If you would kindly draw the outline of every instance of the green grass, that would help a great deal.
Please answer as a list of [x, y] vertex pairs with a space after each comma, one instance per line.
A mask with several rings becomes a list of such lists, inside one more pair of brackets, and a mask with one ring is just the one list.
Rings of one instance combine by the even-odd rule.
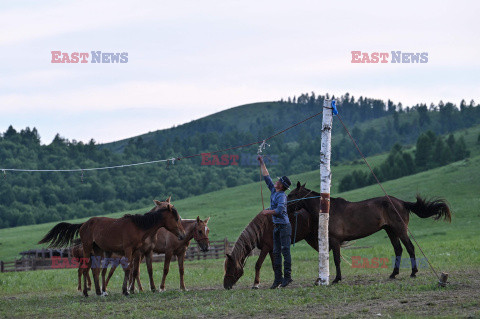
[[[185, 278], [189, 292], [180, 292], [177, 263], [172, 263], [167, 282], [167, 292], [155, 295], [148, 291], [126, 298], [120, 295], [123, 272], [117, 271], [110, 286], [110, 296], [103, 298], [92, 297], [85, 299], [76, 292], [76, 269], [52, 270], [0, 274], [0, 317], [46, 317], [62, 315], [85, 317], [190, 317], [264, 317], [268, 316], [305, 317], [371, 317], [379, 314], [396, 318], [425, 317], [479, 317], [480, 251], [478, 244], [480, 223], [480, 155], [436, 169], [383, 183], [389, 195], [413, 202], [416, 192], [428, 197], [443, 197], [448, 200], [454, 213], [452, 223], [421, 219], [412, 213], [409, 227], [437, 272], [444, 271], [450, 274], [449, 285], [443, 289], [438, 288], [436, 278], [429, 269], [421, 269], [416, 279], [409, 278], [410, 269], [401, 269], [397, 280], [391, 281], [387, 279], [391, 271], [391, 259], [387, 269], [354, 269], [342, 260], [343, 281], [339, 285], [326, 287], [312, 287], [317, 274], [317, 253], [302, 242], [292, 248], [294, 283], [292, 288], [272, 291], [265, 289], [254, 291], [249, 289], [253, 283], [255, 256], [248, 259], [244, 275], [231, 292], [223, 290], [223, 260], [192, 261], [186, 263]], [[211, 240], [227, 238], [234, 241], [245, 226], [261, 208], [259, 182], [174, 202], [183, 218], [210, 217]], [[11, 260], [22, 250], [35, 247], [35, 243], [56, 223], [0, 229], [0, 259]], [[349, 262], [352, 256], [392, 258], [393, 249], [384, 231], [356, 241], [355, 246], [369, 246], [369, 248], [341, 250], [343, 255]], [[352, 201], [383, 195], [377, 184], [338, 195], [334, 183], [331, 196], [340, 196]], [[291, 177], [293, 181], [307, 182], [307, 188], [319, 189], [319, 172], [313, 171]], [[267, 258], [262, 269], [261, 287], [266, 288], [273, 278], [270, 262]], [[352, 166], [341, 165], [333, 167], [334, 181], [352, 170]], [[161, 264], [154, 264], [154, 276], [158, 287], [161, 276]], [[146, 270], [142, 269], [143, 287], [148, 290]], [[469, 132], [467, 143], [476, 142], [476, 134]], [[382, 155], [368, 160], [373, 164], [381, 163]], [[330, 274], [332, 279], [335, 272], [331, 257]], [[423, 257], [417, 247], [417, 257]], [[123, 211], [111, 216], [122, 216]], [[136, 211], [146, 212], [147, 208]], [[272, 175], [278, 174], [272, 169]], [[268, 194], [264, 197], [268, 203]]]
[[[177, 201], [173, 198], [173, 203], [183, 218], [195, 218], [199, 216], [203, 219], [211, 215], [209, 225], [211, 230], [210, 235], [211, 240], [222, 240], [226, 237], [231, 241], [235, 240], [246, 225], [262, 208], [262, 203], [260, 195], [260, 183], [254, 183], [218, 191]], [[57, 222], [43, 224], [23, 226], [4, 229], [0, 229], [0, 260], [8, 261], [19, 257], [18, 252], [34, 248], [41, 248], [37, 243]], [[363, 168], [362, 163], [353, 164], [343, 164], [332, 168], [335, 179], [332, 184], [332, 194], [335, 194], [338, 186], [338, 181], [355, 168]], [[297, 181], [307, 182], [307, 187], [318, 190], [320, 183], [319, 172], [315, 171], [291, 176], [292, 181]], [[137, 210], [106, 215], [110, 217], [119, 217], [126, 213], [146, 213], [151, 207], [147, 207]], [[370, 158], [373, 166], [383, 161], [387, 156], [383, 154]], [[262, 183], [265, 207], [269, 206], [269, 197], [268, 188]], [[66, 221], [73, 223], [79, 223], [88, 220], [88, 218]], [[282, 172], [275, 172], [275, 168], [270, 168], [270, 173], [274, 177]]]

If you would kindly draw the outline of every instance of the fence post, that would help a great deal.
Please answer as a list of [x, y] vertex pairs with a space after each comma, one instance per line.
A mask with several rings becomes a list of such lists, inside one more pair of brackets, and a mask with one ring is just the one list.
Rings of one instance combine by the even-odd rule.
[[329, 285], [329, 243], [328, 228], [329, 220], [330, 198], [331, 174], [330, 166], [331, 152], [331, 134], [333, 119], [333, 115], [334, 101], [325, 99], [323, 107], [322, 132], [320, 158], [320, 175], [321, 201], [318, 224], [319, 264], [319, 274], [315, 284], [318, 285]]

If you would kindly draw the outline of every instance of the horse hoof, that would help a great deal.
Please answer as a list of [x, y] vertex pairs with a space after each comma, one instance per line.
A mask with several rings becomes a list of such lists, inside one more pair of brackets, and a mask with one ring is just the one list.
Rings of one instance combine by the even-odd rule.
[[411, 274], [410, 277], [412, 278], [416, 278], [416, 274]]
[[181, 288], [181, 291], [186, 292], [190, 291], [189, 290], [185, 288]]
[[396, 275], [391, 275], [390, 274], [389, 279], [393, 280], [396, 279]]
[[336, 284], [340, 282], [339, 281], [342, 279], [336, 279], [334, 280], [333, 280], [332, 284]]
[[254, 285], [254, 287], [253, 285], [251, 289], [255, 289], [255, 290], [259, 289], [259, 285]]
[[128, 291], [124, 291], [123, 294], [125, 296], [129, 296], [130, 295]]
[[108, 296], [108, 293], [105, 291], [103, 291], [101, 295], [104, 296]]

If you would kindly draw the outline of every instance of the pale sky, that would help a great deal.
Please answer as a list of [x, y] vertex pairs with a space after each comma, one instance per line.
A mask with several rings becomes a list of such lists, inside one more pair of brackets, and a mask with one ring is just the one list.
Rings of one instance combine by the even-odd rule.
[[[274, 101], [313, 91], [318, 94], [345, 94], [392, 100], [408, 106], [418, 103], [437, 103], [441, 100], [459, 104], [462, 99], [480, 101], [480, 1], [278, 1], [95, 1], [1, 1], [0, 9], [0, 133], [12, 125], [18, 130], [28, 127], [38, 129], [44, 144], [49, 144], [57, 132], [69, 140], [87, 141], [92, 138], [101, 144], [185, 123], [222, 110], [243, 104], [264, 101]], [[428, 52], [428, 64], [351, 64], [351, 51], [374, 52], [400, 51], [417, 53]], [[128, 63], [98, 64], [86, 63], [59, 64], [51, 62], [51, 51], [128, 53]]]

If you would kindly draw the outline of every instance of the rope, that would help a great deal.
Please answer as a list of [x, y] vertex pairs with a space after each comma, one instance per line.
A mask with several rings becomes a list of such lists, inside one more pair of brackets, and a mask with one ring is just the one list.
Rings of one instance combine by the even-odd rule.
[[261, 163], [259, 167], [260, 173], [260, 181], [261, 197], [263, 210], [265, 210], [264, 204], [263, 193], [262, 182], [262, 178]]
[[298, 221], [298, 212], [295, 212], [295, 229], [293, 243], [293, 247], [295, 247], [296, 237], [297, 233]]
[[1, 168], [5, 174], [5, 171], [26, 172], [79, 172], [88, 171], [101, 170], [121, 168], [150, 164], [162, 162], [168, 162], [172, 161], [172, 163], [175, 159], [176, 158], [173, 158], [169, 159], [159, 160], [144, 162], [129, 164], [113, 166], [102, 167], [90, 168], [66, 169], [15, 169]]
[[[261, 195], [262, 203], [263, 210], [265, 210], [264, 203], [263, 195], [262, 178], [262, 174], [261, 163], [259, 163], [260, 178], [259, 182], [260, 182]], [[257, 154], [259, 157], [263, 150], [265, 150], [266, 146], [271, 146], [268, 144], [266, 144], [266, 140], [263, 140], [258, 149]]]
[[412, 233], [398, 211], [390, 197], [385, 190], [381, 183], [378, 179], [373, 170], [358, 146], [356, 142], [343, 122], [340, 116], [337, 113], [337, 117], [344, 128], [360, 154], [364, 161], [368, 167], [371, 173], [374, 177], [377, 183], [385, 194], [398, 216], [405, 226], [408, 232], [423, 255], [427, 261], [431, 269], [436, 276], [439, 280], [440, 282], [440, 278], [439, 276], [430, 262], [422, 249]]
[[261, 147], [265, 148], [266, 142], [267, 141], [297, 126], [323, 113], [319, 112], [305, 119], [290, 126], [283, 130], [278, 132], [267, 138], [263, 140], [233, 147], [223, 149], [210, 152], [206, 152], [180, 157], [174, 157], [167, 159], [163, 159], [130, 164], [126, 164], [122, 165], [101, 167], [89, 168], [65, 169], [27, 169], [5, 168], [0, 168], [4, 174], [4, 179], [6, 176], [6, 171], [17, 172], [78, 172], [100, 170], [123, 168], [157, 163], [164, 162], [172, 163], [172, 165], [177, 161], [181, 160], [200, 156], [206, 153], [213, 154], [246, 147], [253, 145], [261, 144]]
[[291, 200], [286, 202], [289, 203], [290, 203], [302, 200], [317, 198], [319, 198], [322, 196], [312, 196], [314, 197], [309, 197], [297, 199]]

